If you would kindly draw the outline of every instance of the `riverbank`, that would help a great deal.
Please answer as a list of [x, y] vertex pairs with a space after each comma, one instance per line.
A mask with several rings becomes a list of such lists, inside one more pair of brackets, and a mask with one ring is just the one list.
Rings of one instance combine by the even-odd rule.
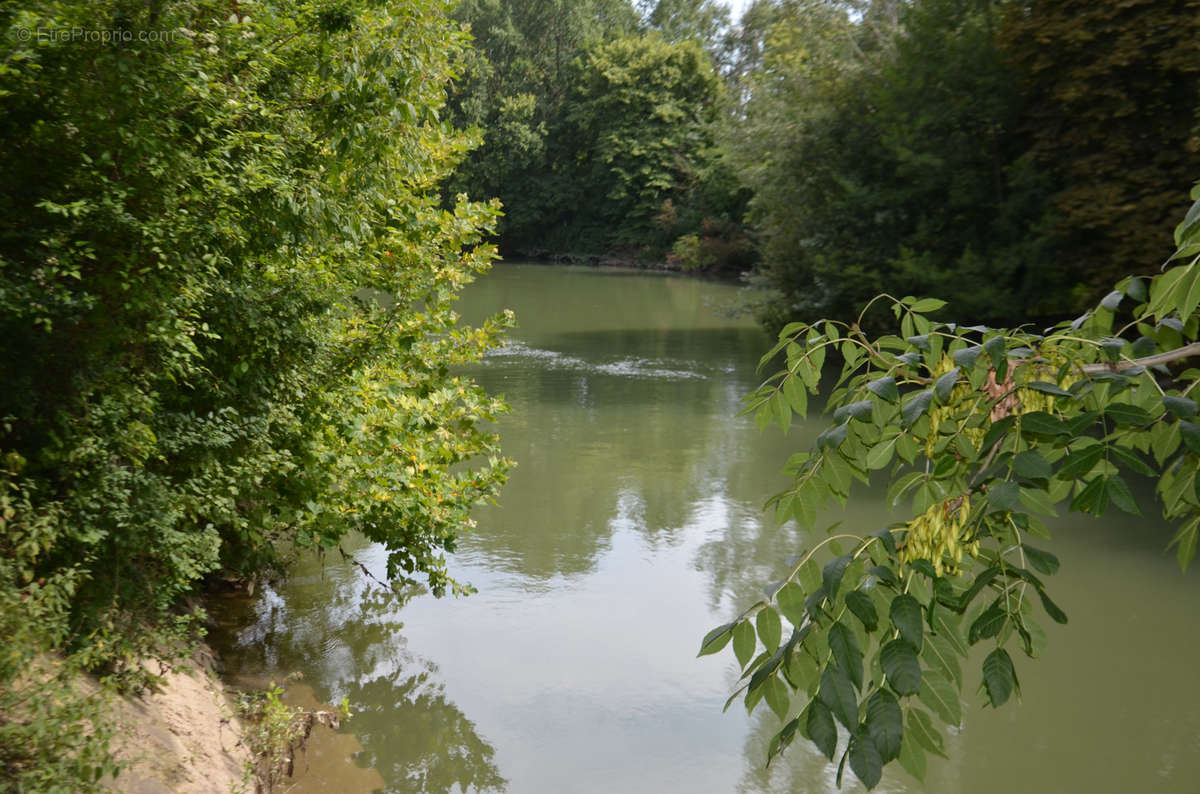
[[127, 765], [109, 787], [124, 794], [229, 794], [233, 792], [254, 793], [255, 785], [250, 773], [251, 755], [242, 740], [246, 728], [237, 717], [234, 705], [216, 674], [212, 652], [203, 647], [192, 660], [192, 671], [166, 671], [159, 691], [119, 698], [115, 702], [114, 722], [118, 729], [112, 748], [116, 756]]

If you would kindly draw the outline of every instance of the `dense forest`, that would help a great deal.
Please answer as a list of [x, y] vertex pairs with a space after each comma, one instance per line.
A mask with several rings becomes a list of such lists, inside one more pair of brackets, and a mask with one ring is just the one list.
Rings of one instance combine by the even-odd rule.
[[0, 762], [17, 790], [85, 790], [113, 771], [100, 707], [70, 694], [71, 675], [90, 670], [116, 689], [147, 684], [141, 658], [182, 659], [202, 618], [191, 597], [220, 578], [253, 577], [281, 566], [280, 548], [334, 549], [352, 531], [386, 546], [392, 582], [462, 593], [444, 562], [475, 505], [497, 494], [509, 467], [489, 424], [505, 407], [456, 370], [494, 345], [512, 318], [502, 314], [473, 329], [460, 325], [451, 301], [497, 254], [675, 265], [692, 271], [742, 277], [769, 290], [760, 308], [765, 324], [852, 316], [873, 294], [936, 295], [976, 322], [1068, 317], [1126, 275], [1154, 272], [1174, 251], [1169, 241], [1200, 168], [1200, 3], [1196, 0], [757, 0], [737, 20], [715, 0], [461, 0], [299, 0], [292, 2], [49, 0], [4, 4], [0, 90], [0, 637]]
[[1187, 205], [1186, 190], [1200, 170], [1200, 63], [1192, 47], [1200, 30], [1200, 4], [1193, 2], [999, 2], [995, 0], [758, 0], [733, 24], [726, 9], [707, 0], [668, 0], [637, 6], [618, 0], [530, 0], [508, 3], [467, 0], [454, 11], [476, 38], [451, 97], [452, 119], [479, 132], [483, 144], [460, 166], [453, 185], [475, 197], [499, 197], [505, 209], [498, 236], [502, 251], [519, 256], [567, 254], [677, 263], [683, 267], [732, 274], [750, 270], [777, 294], [764, 313], [772, 326], [803, 316], [845, 316], [878, 292], [937, 295], [966, 316], [987, 321], [1056, 317], [1079, 311], [1122, 275], [1153, 270], [1170, 254], [1167, 233]]

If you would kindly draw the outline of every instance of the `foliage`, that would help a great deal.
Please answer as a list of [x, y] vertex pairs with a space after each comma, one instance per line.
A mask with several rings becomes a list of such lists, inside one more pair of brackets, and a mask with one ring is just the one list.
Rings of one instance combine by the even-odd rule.
[[[449, 575], [444, 560], [473, 505], [495, 495], [508, 467], [487, 424], [504, 406], [451, 368], [479, 357], [512, 319], [499, 315], [477, 329], [461, 327], [451, 306], [458, 289], [488, 267], [493, 251], [480, 242], [496, 216], [495, 206], [457, 200], [449, 210], [438, 188], [470, 141], [439, 118], [452, 61], [466, 44], [439, 1], [257, 4], [231, 12], [227, 2], [63, 1], [8, 7], [0, 65], [0, 350], [6, 388], [0, 396], [5, 483], [16, 494], [0, 542], [18, 555], [4, 564], [3, 599], [45, 612], [38, 648], [64, 649], [88, 668], [114, 674], [145, 654], [171, 657], [181, 651], [190, 623], [176, 611], [201, 580], [219, 569], [251, 576], [274, 564], [277, 543], [328, 548], [355, 531], [389, 549], [388, 574], [397, 585], [425, 579], [435, 594], [468, 589]], [[11, 686], [20, 666], [5, 664], [3, 687]], [[108, 36], [69, 37], [71, 30], [107, 30]]]
[[64, 529], [53, 510], [35, 514], [30, 493], [22, 489], [9, 457], [0, 478], [0, 612], [0, 635], [6, 639], [0, 649], [0, 767], [5, 771], [0, 791], [75, 792], [102, 791], [101, 780], [120, 771], [107, 752], [113, 729], [103, 720], [107, 704], [104, 691], [89, 692], [82, 687], [80, 673], [88, 661], [87, 653], [77, 653], [65, 658], [54, 652], [69, 633], [69, 608], [82, 574], [78, 566], [59, 570], [36, 579], [32, 576], [42, 557], [53, 548]]
[[457, 122], [477, 127], [483, 144], [469, 156], [454, 178], [455, 187], [471, 195], [498, 196], [505, 208], [499, 243], [509, 252], [597, 254], [618, 251], [634, 259], [663, 257], [677, 237], [692, 234], [704, 239], [716, 266], [739, 268], [748, 262], [749, 245], [741, 226], [747, 195], [713, 136], [723, 103], [721, 81], [712, 68], [712, 56], [722, 48], [716, 34], [724, 27], [723, 9], [708, 3], [659, 3], [647, 11], [644, 25], [628, 0], [563, 0], [507, 4], [469, 0], [455, 14], [470, 26], [477, 48], [463, 59], [464, 81], [455, 91], [451, 105]]
[[717, 115], [720, 83], [700, 45], [691, 41], [672, 44], [655, 35], [619, 39], [592, 49], [574, 64], [566, 104], [565, 137], [572, 142], [575, 194], [571, 207], [574, 224], [595, 227], [592, 238], [626, 244], [652, 240], [656, 219], [669, 199], [675, 207], [688, 205], [706, 155], [710, 154], [709, 126]]
[[711, 0], [655, 0], [641, 4], [645, 10], [646, 23], [651, 30], [659, 32], [668, 41], [675, 42], [691, 40], [704, 46], [715, 62], [720, 57], [723, 34], [730, 25], [730, 8]]
[[[715, 653], [731, 642], [745, 682], [729, 701], [742, 694], [749, 711], [764, 700], [784, 724], [770, 744], [770, 757], [805, 735], [832, 761], [840, 746], [839, 781], [846, 765], [869, 789], [879, 782], [883, 765], [895, 759], [916, 778], [923, 778], [927, 753], [945, 756], [945, 742], [935, 723], [960, 724], [963, 681], [979, 682], [984, 702], [998, 708], [1020, 690], [1015, 648], [1034, 659], [1046, 649], [1045, 619], [1064, 624], [1068, 617], [1052, 598], [1046, 579], [1060, 568], [1058, 558], [1036, 545], [1049, 534], [1043, 519], [1066, 509], [1098, 516], [1113, 507], [1140, 516], [1130, 477], [1155, 477], [1164, 516], [1180, 526], [1172, 542], [1182, 568], [1195, 557], [1200, 527], [1200, 409], [1192, 394], [1200, 369], [1167, 366], [1200, 354], [1200, 184], [1192, 207], [1175, 234], [1177, 264], [1154, 278], [1125, 278], [1092, 311], [1044, 332], [936, 322], [926, 316], [946, 306], [940, 299], [880, 296], [853, 322], [791, 323], [762, 363], [784, 352], [787, 367], [769, 378], [747, 401], [761, 428], [775, 420], [786, 432], [794, 413], [805, 417], [809, 395], [818, 393], [827, 357], [841, 356], [841, 374], [828, 399], [833, 420], [808, 451], [795, 454], [786, 465], [794, 484], [771, 500], [778, 516], [810, 529], [829, 500], [846, 505], [855, 480], [867, 483], [872, 472], [886, 472], [889, 503], [911, 505], [910, 519], [876, 531], [839, 529], [795, 561], [787, 576], [767, 587], [767, 596], [704, 638], [700, 654]], [[875, 304], [889, 306], [901, 333], [871, 338], [862, 329], [863, 316]], [[963, 670], [979, 644], [988, 649], [978, 679]]]
[[320, 724], [335, 730], [339, 728], [341, 720], [350, 716], [349, 700], [345, 697], [337, 710], [319, 710], [311, 711], [286, 705], [281, 698], [285, 691], [283, 686], [272, 682], [267, 689], [259, 692], [240, 694], [237, 705], [238, 716], [250, 724], [243, 738], [253, 760], [253, 767], [249, 770], [255, 781], [257, 790], [269, 794], [294, 773], [295, 752], [302, 751], [314, 726]]
[[561, 169], [558, 128], [571, 64], [592, 46], [607, 39], [633, 33], [638, 25], [636, 13], [628, 0], [531, 0], [515, 3], [492, 0], [464, 0], [454, 11], [455, 18], [468, 25], [475, 45], [462, 56], [462, 80], [452, 88], [450, 108], [457, 124], [479, 128], [482, 144], [468, 155], [452, 180], [456, 189], [474, 196], [499, 197], [506, 211], [499, 230], [507, 248], [539, 244], [548, 218], [554, 216], [571, 187]]
[[754, 190], [753, 220], [763, 237], [764, 275], [781, 296], [774, 322], [817, 313], [846, 319], [872, 295], [888, 290], [937, 294], [973, 316], [988, 320], [1016, 316], [1041, 287], [1036, 246], [1026, 230], [1040, 218], [1040, 206], [1009, 169], [1021, 141], [1005, 135], [1018, 106], [1017, 76], [1006, 68], [994, 37], [989, 3], [972, 0], [929, 0], [906, 7], [899, 19], [902, 28], [867, 26], [842, 5], [816, 1], [784, 5], [765, 43], [762, 71], [752, 77], [744, 127], [735, 144], [737, 158]]
[[1126, 272], [1146, 272], [1170, 252], [1157, 247], [1180, 206], [1177, 187], [1191, 181], [1200, 162], [1193, 131], [1200, 94], [1195, 61], [1190, 55], [1197, 15], [1191, 3], [1120, 2], [1019, 4], [997, 0], [924, 0], [908, 3], [789, 0], [757, 8], [742, 44], [744, 119], [727, 143], [754, 193], [751, 222], [762, 238], [762, 278], [779, 293], [767, 319], [776, 328], [792, 319], [817, 316], [852, 319], [861, 305], [878, 292], [938, 295], [971, 317], [994, 323], [1078, 311], [1099, 297], [1104, 286]]
[[1195, 128], [1200, 101], [1200, 65], [1192, 46], [1200, 34], [1200, 2], [1062, 2], [1057, 0], [1005, 6], [997, 28], [1005, 54], [1023, 77], [1023, 107], [1013, 129], [1028, 137], [1027, 161], [1053, 188], [1051, 223], [1046, 230], [1051, 259], [1065, 284], [1078, 283], [1085, 299], [1127, 272], [1149, 272], [1171, 253], [1164, 234], [1182, 209], [1178, 187], [1194, 178], [1200, 166], [1200, 141]]

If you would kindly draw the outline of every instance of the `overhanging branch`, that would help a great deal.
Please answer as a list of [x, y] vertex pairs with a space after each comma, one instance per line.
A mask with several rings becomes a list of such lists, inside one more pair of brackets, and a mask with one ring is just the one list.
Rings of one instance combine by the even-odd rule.
[[1155, 355], [1140, 358], [1112, 363], [1099, 363], [1082, 366], [1082, 371], [1089, 374], [1103, 372], [1121, 371], [1136, 367], [1150, 367], [1200, 355], [1200, 342], [1195, 342], [1176, 349]]

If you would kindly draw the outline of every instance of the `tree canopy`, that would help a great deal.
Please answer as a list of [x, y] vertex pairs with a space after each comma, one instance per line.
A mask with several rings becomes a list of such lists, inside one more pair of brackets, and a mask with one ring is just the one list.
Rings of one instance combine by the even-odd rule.
[[[439, 187], [470, 142], [439, 117], [453, 63], [467, 43], [440, 2], [259, 4], [239, 10], [224, 2], [61, 2], [6, 9], [0, 89], [0, 352], [6, 387], [0, 397], [1, 619], [6, 643], [0, 659], [0, 758], [16, 779], [37, 790], [86, 788], [105, 767], [88, 746], [64, 746], [84, 712], [31, 692], [62, 681], [27, 674], [42, 652], [64, 651], [73, 666], [132, 676], [143, 654], [173, 658], [190, 634], [183, 600], [206, 576], [261, 574], [287, 545], [332, 549], [347, 532], [359, 532], [389, 548], [388, 574], [398, 586], [424, 580], [433, 592], [462, 591], [443, 561], [474, 504], [495, 494], [508, 466], [487, 423], [504, 407], [451, 367], [478, 358], [510, 320], [500, 315], [476, 329], [460, 326], [451, 305], [457, 291], [488, 266], [494, 250], [480, 243], [496, 217], [496, 206], [445, 197]], [[73, 29], [106, 34], [73, 38]]]
[[[761, 428], [774, 421], [786, 432], [794, 413], [806, 417], [809, 397], [818, 393], [829, 361], [840, 358], [841, 370], [826, 406], [832, 417], [809, 451], [795, 453], [786, 465], [795, 483], [771, 501], [778, 516], [814, 530], [819, 512], [830, 500], [845, 505], [857, 480], [866, 485], [875, 471], [885, 477], [890, 503], [909, 505], [911, 517], [888, 527], [836, 527], [766, 589], [767, 596], [703, 638], [701, 656], [731, 645], [743, 673], [737, 693], [751, 711], [764, 700], [783, 723], [769, 746], [772, 757], [803, 735], [832, 761], [841, 747], [838, 781], [846, 767], [870, 789], [880, 781], [883, 766], [896, 759], [913, 777], [923, 778], [929, 754], [947, 754], [938, 722], [956, 727], [962, 720], [961, 690], [977, 681], [985, 703], [998, 708], [1019, 691], [1017, 652], [1036, 659], [1047, 647], [1045, 620], [1067, 623], [1048, 582], [1061, 562], [1037, 543], [1050, 535], [1044, 520], [1065, 508], [1097, 516], [1112, 508], [1142, 515], [1130, 478], [1153, 477], [1163, 516], [1179, 526], [1171, 544], [1183, 569], [1194, 559], [1200, 534], [1200, 411], [1193, 393], [1200, 371], [1187, 363], [1200, 353], [1200, 184], [1191, 194], [1195, 202], [1175, 231], [1174, 265], [1152, 278], [1125, 277], [1094, 309], [1044, 332], [932, 321], [927, 314], [947, 308], [941, 299], [880, 295], [853, 321], [796, 322], [784, 327], [763, 365], [783, 353], [787, 366], [767, 379], [747, 401]], [[862, 329], [866, 313], [888, 309], [899, 333], [872, 337]], [[978, 676], [964, 669], [975, 645], [988, 649]]]
[[680, 261], [694, 267], [746, 267], [751, 259], [741, 224], [747, 196], [715, 138], [726, 104], [722, 78], [713, 67], [723, 54], [727, 14], [711, 3], [660, 3], [640, 9], [627, 0], [564, 0], [553, 8], [535, 3], [492, 5], [472, 1], [460, 5], [455, 15], [468, 24], [478, 49], [463, 60], [464, 79], [451, 100], [455, 121], [478, 129], [483, 145], [469, 156], [455, 178], [455, 187], [473, 196], [499, 196], [505, 211], [499, 229], [499, 244], [507, 253], [592, 255], [619, 254], [627, 261], [664, 259], [681, 238]]
[[791, 0], [756, 4], [744, 20], [735, 61], [742, 108], [724, 139], [752, 194], [749, 223], [758, 235], [762, 281], [778, 291], [764, 318], [776, 329], [792, 319], [819, 316], [853, 319], [861, 305], [880, 292], [938, 295], [967, 316], [991, 323], [1052, 319], [1080, 311], [1103, 294], [1104, 286], [1131, 272], [1148, 273], [1171, 252], [1160, 243], [1185, 205], [1179, 198], [1200, 167], [1196, 128], [1200, 88], [1191, 47], [1200, 15], [1194, 3], [1100, 2], [1077, 8], [1069, 3], [989, 0], [922, 0], [910, 3]]

